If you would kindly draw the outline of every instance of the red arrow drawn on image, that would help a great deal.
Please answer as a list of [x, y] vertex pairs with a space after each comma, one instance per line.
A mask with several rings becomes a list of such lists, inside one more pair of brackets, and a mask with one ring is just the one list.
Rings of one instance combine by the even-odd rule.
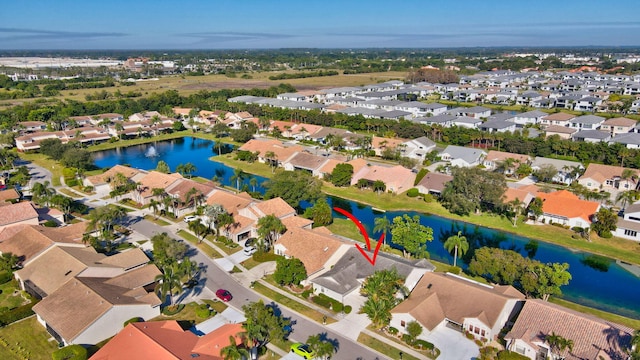
[[[343, 215], [350, 219], [358, 228], [364, 239], [367, 247], [367, 251], [371, 251], [371, 246], [369, 237], [364, 227], [360, 221], [353, 215], [347, 211], [338, 207], [334, 207], [333, 209]], [[373, 258], [370, 258], [363, 248], [359, 244], [355, 244], [355, 245], [364, 257], [374, 266], [379, 251], [381, 246], [384, 241], [385, 234], [383, 232], [379, 239], [373, 252]]]

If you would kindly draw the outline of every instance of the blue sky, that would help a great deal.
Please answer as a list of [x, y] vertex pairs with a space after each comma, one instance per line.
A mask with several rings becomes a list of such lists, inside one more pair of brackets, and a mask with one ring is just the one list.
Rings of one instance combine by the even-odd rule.
[[640, 46], [640, 0], [620, 0], [613, 2], [586, 0], [525, 1], [521, 0], [428, 0], [368, 1], [212, 0], [186, 0], [176, 1], [154, 0], [81, 0], [11, 0], [3, 2], [0, 12], [0, 50], [15, 49], [228, 49], [302, 47], [321, 48], [407, 47], [423, 48], [438, 47], [547, 46]]

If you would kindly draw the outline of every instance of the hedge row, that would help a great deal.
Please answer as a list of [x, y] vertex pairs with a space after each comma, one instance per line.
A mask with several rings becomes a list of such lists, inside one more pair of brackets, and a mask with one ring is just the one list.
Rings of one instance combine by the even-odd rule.
[[80, 345], [70, 345], [63, 348], [56, 350], [52, 355], [52, 360], [86, 360], [88, 357], [87, 349]]
[[31, 303], [17, 307], [6, 312], [0, 313], [0, 327], [5, 326], [14, 322], [30, 316], [34, 314], [32, 307], [38, 302], [34, 301]]
[[340, 312], [344, 311], [348, 315], [352, 310], [352, 308], [349, 304], [343, 307], [342, 303], [323, 294], [318, 294], [312, 298], [312, 301], [317, 304], [326, 308], [331, 309], [336, 312]]

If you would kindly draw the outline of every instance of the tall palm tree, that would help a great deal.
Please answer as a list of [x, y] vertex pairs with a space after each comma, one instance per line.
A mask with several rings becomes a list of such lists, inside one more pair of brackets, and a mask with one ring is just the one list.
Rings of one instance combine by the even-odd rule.
[[562, 358], [559, 354], [568, 348], [570, 353], [573, 349], [574, 344], [573, 340], [565, 338], [552, 332], [551, 335], [548, 335], [544, 338], [549, 345], [552, 357], [553, 358]]
[[251, 177], [251, 180], [250, 178], [249, 183], [252, 187], [252, 191], [254, 192], [256, 191], [256, 187], [258, 183], [257, 178], [255, 177]]
[[387, 325], [391, 319], [391, 315], [390, 310], [396, 304], [390, 304], [393, 300], [385, 297], [377, 300], [373, 300], [373, 298], [368, 298], [365, 302], [361, 308], [360, 312], [366, 314], [367, 316], [372, 322], [375, 327], [379, 329]]
[[384, 239], [386, 245], [386, 238], [387, 233], [391, 230], [392, 224], [390, 220], [385, 216], [381, 217], [379, 217], [374, 219], [374, 227], [373, 229], [374, 233], [381, 232], [384, 234]]
[[154, 214], [154, 216], [157, 220], [158, 211], [161, 203], [154, 199], [151, 199], [149, 203], [149, 207], [153, 210]]
[[184, 164], [183, 169], [184, 173], [187, 174], [188, 178], [191, 178], [191, 174], [197, 171], [197, 167], [192, 163], [190, 162], [186, 162], [188, 163]]
[[157, 283], [155, 290], [160, 296], [161, 300], [164, 302], [168, 294], [169, 297], [169, 305], [173, 305], [173, 296], [178, 294], [182, 289], [182, 283], [180, 278], [180, 274], [174, 266], [165, 266], [162, 270], [162, 274], [157, 275], [155, 279]]
[[248, 359], [250, 354], [248, 350], [243, 347], [237, 345], [235, 336], [230, 336], [229, 339], [230, 344], [220, 350], [220, 354], [224, 360], [237, 360]]
[[37, 182], [33, 184], [32, 189], [32, 196], [37, 204], [44, 204], [48, 207], [51, 198], [56, 192], [54, 188], [53, 188], [48, 180], [45, 180], [43, 183]]
[[454, 268], [456, 265], [456, 260], [458, 256], [458, 249], [461, 257], [467, 252], [469, 248], [469, 244], [467, 241], [465, 236], [463, 236], [461, 231], [458, 231], [457, 235], [450, 236], [445, 242], [444, 247], [450, 252], [454, 249]]
[[189, 222], [188, 226], [189, 230], [193, 232], [199, 240], [201, 243], [204, 239], [209, 228], [205, 225], [198, 219], [199, 220]]
[[236, 188], [239, 192], [241, 182], [248, 177], [248, 174], [243, 171], [243, 170], [239, 168], [235, 168], [234, 170], [234, 174], [231, 176], [230, 181], [235, 181], [236, 183]]
[[278, 162], [277, 155], [272, 151], [267, 151], [264, 157], [265, 159], [269, 164], [272, 169], [272, 173], [276, 172], [275, 171], [276, 166], [277, 168]]
[[625, 209], [627, 204], [631, 204], [635, 202], [640, 197], [640, 193], [636, 190], [627, 190], [618, 193], [615, 200], [616, 203], [622, 202], [622, 209]]

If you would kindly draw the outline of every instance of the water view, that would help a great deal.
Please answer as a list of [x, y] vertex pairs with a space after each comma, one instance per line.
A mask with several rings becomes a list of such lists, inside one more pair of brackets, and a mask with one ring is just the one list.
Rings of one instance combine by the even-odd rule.
[[[545, 263], [550, 262], [568, 263], [573, 278], [569, 284], [562, 288], [563, 298], [577, 303], [634, 318], [640, 319], [640, 278], [619, 264], [612, 260], [577, 251], [572, 251], [556, 245], [540, 242], [533, 258]], [[128, 164], [132, 167], [149, 170], [156, 168], [158, 161], [163, 160], [174, 170], [179, 163], [192, 162], [197, 168], [196, 175], [206, 178], [217, 177], [222, 184], [236, 186], [230, 180], [234, 170], [225, 165], [210, 161], [209, 157], [217, 155], [217, 149], [212, 141], [187, 137], [185, 138], [94, 153], [96, 165], [103, 167], [110, 167], [117, 164]], [[517, 251], [526, 256], [525, 245], [531, 240], [523, 237], [435, 216], [411, 212], [393, 212], [381, 213], [374, 210], [369, 206], [330, 196], [330, 204], [345, 209], [359, 218], [372, 235], [374, 217], [385, 216], [391, 218], [405, 214], [421, 216], [421, 223], [432, 228], [434, 232], [434, 241], [427, 244], [427, 249], [434, 260], [452, 264], [454, 259], [444, 248], [443, 244], [447, 237], [461, 230], [468, 237], [472, 237], [481, 243]], [[225, 153], [232, 149], [223, 145], [221, 152]], [[251, 175], [258, 179], [258, 185], [267, 179]], [[242, 181], [249, 186], [250, 176]], [[632, 267], [640, 275], [640, 268], [636, 266]], [[263, 188], [259, 186], [255, 190], [263, 192]], [[337, 217], [342, 216], [334, 212]]]

